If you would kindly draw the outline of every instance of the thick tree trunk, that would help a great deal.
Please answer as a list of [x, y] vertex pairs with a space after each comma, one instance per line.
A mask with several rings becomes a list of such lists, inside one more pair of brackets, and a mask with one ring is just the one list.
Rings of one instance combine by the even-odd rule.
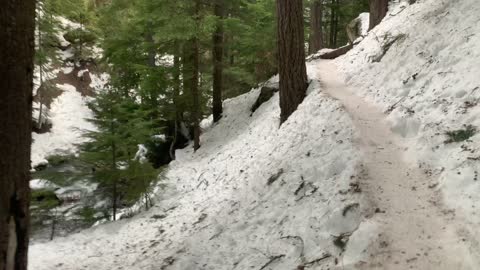
[[[192, 71], [193, 71], [191, 79], [191, 91], [193, 99], [192, 117], [193, 123], [193, 127], [194, 151], [198, 150], [200, 147], [200, 100], [199, 77], [200, 53], [199, 42], [198, 38], [194, 37], [192, 41], [192, 62], [193, 66]], [[200, 0], [195, 0], [195, 9], [194, 13], [196, 18], [196, 26], [199, 27], [200, 21]]]
[[0, 270], [22, 270], [27, 269], [27, 257], [29, 238], [29, 206], [30, 154], [32, 123], [33, 58], [34, 52], [35, 0], [2, 0], [0, 11], [0, 68], [1, 79], [0, 84], [1, 97], [0, 102], [0, 150], [1, 155], [0, 162]]
[[323, 45], [323, 32], [322, 25], [323, 9], [322, 0], [314, 0], [311, 7], [310, 18], [310, 29], [309, 50], [309, 54], [313, 54], [322, 49]]
[[223, 27], [224, 9], [224, 5], [223, 0], [216, 0], [214, 6], [214, 14], [218, 19], [217, 25], [215, 31], [213, 35], [213, 109], [212, 107], [213, 114], [213, 118], [214, 122], [218, 122], [221, 119], [223, 111], [222, 104], [223, 80], [223, 43], [224, 31]]
[[370, 3], [370, 21], [369, 30], [373, 29], [375, 26], [379, 24], [386, 15], [388, 11], [388, 0], [370, 0], [369, 5]]
[[294, 112], [305, 97], [308, 84], [306, 70], [305, 60], [303, 10], [303, 5], [302, 0], [277, 0], [278, 43], [280, 87], [280, 102], [281, 114], [280, 119], [282, 123], [286, 121], [290, 115]]

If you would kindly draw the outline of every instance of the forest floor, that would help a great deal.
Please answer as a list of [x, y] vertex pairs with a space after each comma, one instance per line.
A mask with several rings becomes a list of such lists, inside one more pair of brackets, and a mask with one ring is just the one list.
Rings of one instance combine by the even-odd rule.
[[379, 224], [379, 234], [375, 242], [370, 245], [368, 253], [371, 258], [363, 264], [362, 269], [464, 269], [473, 264], [472, 258], [468, 258], [469, 252], [465, 242], [467, 236], [457, 234], [462, 223], [457, 219], [453, 210], [448, 210], [442, 203], [441, 194], [435, 188], [437, 183], [428, 171], [407, 160], [405, 143], [399, 135], [393, 133], [384, 113], [377, 107], [358, 96], [348, 88], [333, 62], [324, 59], [316, 67], [324, 91], [342, 103], [349, 114], [360, 136], [357, 142], [357, 146], [363, 154], [364, 171], [366, 175], [360, 184], [368, 200], [376, 207], [375, 214], [372, 218], [375, 223]]

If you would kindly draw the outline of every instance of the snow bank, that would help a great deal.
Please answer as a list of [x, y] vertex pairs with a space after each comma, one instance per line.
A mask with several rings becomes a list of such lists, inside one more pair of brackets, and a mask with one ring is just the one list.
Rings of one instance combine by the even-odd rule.
[[32, 167], [46, 162], [46, 158], [51, 155], [66, 154], [75, 154], [77, 149], [76, 145], [86, 141], [82, 134], [86, 130], [92, 130], [96, 127], [86, 119], [93, 117], [92, 113], [86, 104], [89, 98], [82, 97], [71, 84], [57, 85], [57, 87], [64, 92], [51, 104], [51, 108], [49, 112], [50, 119], [53, 124], [51, 131], [47, 133], [43, 134], [32, 133], [33, 138], [32, 151]]
[[[162, 190], [158, 192], [155, 208], [132, 219], [104, 225], [45, 244], [36, 244], [31, 247], [30, 266], [35, 269], [51, 269], [56, 265], [64, 269], [186, 269], [294, 269], [303, 264], [334, 269], [342, 264], [343, 249], [334, 244], [334, 240], [344, 234], [350, 234], [358, 229], [364, 218], [365, 202], [355, 186], [360, 158], [352, 141], [355, 136], [351, 121], [339, 103], [322, 93], [318, 82], [314, 81], [309, 90], [309, 95], [287, 122], [279, 128], [278, 94], [264, 104], [250, 117], [250, 109], [259, 94], [259, 89], [225, 102], [224, 116], [220, 122], [209, 129], [201, 138], [202, 147], [194, 154], [191, 148], [177, 152], [177, 158], [163, 175]], [[373, 224], [363, 225], [351, 249], [347, 244], [348, 265], [356, 263], [362, 256], [362, 247], [375, 230]], [[326, 255], [326, 259], [315, 262]]]
[[58, 187], [57, 185], [48, 180], [40, 179], [32, 179], [29, 183], [29, 185], [32, 190], [49, 189], [54, 189]]
[[442, 192], [448, 206], [455, 210], [458, 218], [466, 219], [467, 227], [479, 239], [477, 227], [480, 222], [478, 211], [480, 200], [480, 183], [478, 179], [480, 148], [479, 134], [466, 141], [446, 144], [445, 131], [464, 129], [466, 125], [480, 126], [480, 108], [477, 104], [480, 98], [480, 81], [478, 76], [480, 72], [480, 25], [477, 20], [480, 9], [476, 0], [451, 1], [425, 0], [413, 5], [401, 4], [394, 8], [381, 25], [377, 26], [360, 44], [337, 62], [346, 74], [346, 80], [358, 94], [382, 107], [388, 115], [394, 132], [404, 137], [406, 142], [405, 159], [418, 164], [426, 173], [438, 178], [438, 183], [424, 183]]

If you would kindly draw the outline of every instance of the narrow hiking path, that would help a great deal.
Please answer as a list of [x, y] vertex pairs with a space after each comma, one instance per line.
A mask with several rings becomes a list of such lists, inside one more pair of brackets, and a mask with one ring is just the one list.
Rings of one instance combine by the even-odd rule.
[[361, 184], [368, 200], [372, 201], [377, 213], [371, 218], [378, 224], [380, 229], [378, 238], [373, 242], [368, 251], [371, 257], [359, 269], [404, 269], [434, 270], [473, 269], [470, 265], [474, 265], [465, 241], [458, 236], [455, 215], [453, 212], [443, 209], [440, 196], [431, 186], [437, 183], [435, 178], [425, 173], [415, 165], [404, 160], [403, 154], [406, 144], [396, 135], [392, 133], [385, 118], [385, 114], [378, 108], [352, 93], [345, 84], [335, 65], [332, 61], [321, 60], [316, 68], [316, 76], [321, 82], [325, 92], [342, 102], [346, 110], [350, 115], [359, 134], [358, 146], [364, 155], [363, 164], [366, 175], [363, 179]]

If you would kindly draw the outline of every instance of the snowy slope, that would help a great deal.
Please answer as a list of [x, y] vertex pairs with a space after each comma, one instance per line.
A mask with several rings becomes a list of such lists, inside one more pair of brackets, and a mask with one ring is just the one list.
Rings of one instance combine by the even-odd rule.
[[[344, 57], [336, 62], [346, 74], [346, 80], [359, 96], [380, 106], [387, 114], [393, 131], [407, 140], [405, 157], [438, 181], [425, 183], [442, 194], [450, 214], [460, 226], [459, 233], [466, 239], [470, 239], [470, 248], [478, 254], [480, 235], [477, 228], [480, 223], [480, 216], [478, 212], [480, 205], [480, 183], [478, 179], [480, 148], [479, 134], [463, 142], [446, 144], [445, 132], [465, 128], [465, 124], [480, 127], [480, 108], [478, 104], [480, 96], [480, 65], [480, 27], [479, 18], [480, 8], [475, 0], [452, 1], [424, 0], [412, 5], [400, 5], [355, 48]], [[384, 55], [381, 48], [396, 39]]]
[[[82, 95], [80, 89], [75, 89], [75, 79], [70, 78], [65, 84], [65, 79], [61, 80], [62, 84], [55, 85], [62, 92], [59, 96], [55, 98], [49, 109], [44, 106], [44, 111], [48, 116], [49, 120], [52, 125], [52, 129], [47, 133], [40, 134], [32, 133], [33, 138], [31, 164], [33, 169], [38, 165], [47, 163], [47, 157], [54, 155], [68, 155], [77, 153], [77, 146], [87, 140], [81, 135], [87, 130], [91, 130], [95, 128], [87, 119], [92, 118], [93, 115], [87, 104], [90, 98]], [[67, 77], [74, 69], [74, 64], [70, 61], [74, 54], [74, 49], [63, 36], [67, 30], [79, 28], [80, 24], [71, 21], [63, 17], [56, 16], [56, 20], [58, 20], [60, 25], [57, 33], [57, 37], [61, 45], [65, 47], [64, 50], [58, 49], [57, 54], [63, 62], [59, 67], [44, 75], [44, 79], [54, 81], [61, 77]], [[85, 69], [78, 73], [80, 78], [87, 71], [91, 80], [90, 87], [95, 91], [101, 91], [109, 80], [109, 75], [105, 73], [97, 74]], [[40, 79], [39, 69], [37, 66], [34, 82], [34, 95], [40, 86]], [[96, 57], [100, 58], [102, 52], [98, 47], [92, 48]], [[39, 103], [35, 101], [34, 106], [35, 110], [34, 115], [35, 120], [38, 116], [38, 111]]]
[[[293, 269], [302, 264], [312, 269], [332, 269], [336, 265], [340, 267], [344, 260], [351, 265], [366, 256], [362, 253], [375, 231], [375, 224], [362, 223], [367, 205], [357, 184], [361, 177], [360, 156], [353, 143], [355, 135], [351, 121], [339, 103], [323, 93], [318, 82], [314, 82], [305, 101], [286, 123], [279, 128], [278, 94], [261, 106], [250, 118], [250, 109], [259, 93], [259, 89], [225, 102], [225, 115], [221, 122], [202, 135], [202, 148], [194, 154], [191, 148], [177, 152], [178, 160], [172, 163], [164, 176], [164, 189], [157, 194], [157, 204], [153, 209], [134, 218], [96, 227], [84, 232], [43, 244], [36, 244], [31, 247], [30, 262], [32, 269], [51, 269], [55, 266], [60, 269]], [[360, 234], [353, 238], [343, 253], [340, 241], [334, 244], [336, 236], [353, 233], [359, 228]], [[314, 70], [314, 62], [309, 70]]]
[[39, 164], [48, 162], [44, 159], [51, 155], [66, 155], [76, 153], [76, 145], [85, 141], [82, 135], [86, 130], [92, 130], [96, 127], [86, 119], [93, 117], [91, 110], [87, 106], [88, 98], [81, 95], [72, 85], [65, 84], [56, 86], [64, 92], [53, 102], [49, 111], [50, 120], [53, 125], [50, 132], [42, 134], [32, 133], [33, 138], [32, 151], [32, 168]]

